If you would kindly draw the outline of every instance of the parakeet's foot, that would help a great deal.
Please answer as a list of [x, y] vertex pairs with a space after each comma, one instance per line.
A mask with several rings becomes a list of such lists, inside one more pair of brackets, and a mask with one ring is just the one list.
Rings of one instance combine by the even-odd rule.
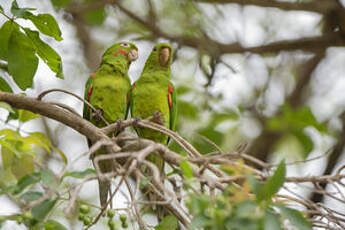
[[103, 113], [104, 113], [102, 109], [96, 109], [92, 114], [92, 115], [96, 122], [100, 122], [102, 119]]
[[118, 132], [122, 130], [122, 122], [123, 124], [122, 119], [121, 120], [120, 118], [116, 120], [116, 131]]
[[91, 153], [89, 157], [90, 160], [93, 160], [95, 156], [95, 153]]
[[140, 120], [141, 120], [143, 119], [139, 116], [135, 117], [135, 118], [133, 122], [133, 126], [135, 130], [137, 126], [137, 125]]
[[158, 124], [163, 125], [164, 125], [164, 124], [161, 118], [162, 113], [156, 110], [153, 115], [154, 121], [156, 121]]

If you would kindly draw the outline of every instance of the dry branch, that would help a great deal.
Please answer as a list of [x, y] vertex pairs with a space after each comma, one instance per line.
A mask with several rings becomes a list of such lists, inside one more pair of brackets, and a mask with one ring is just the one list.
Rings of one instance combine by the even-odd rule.
[[[0, 92], [0, 100], [5, 102], [16, 108], [25, 109], [42, 115], [58, 121], [72, 128], [93, 141], [94, 145], [90, 149], [89, 154], [101, 148], [105, 148], [108, 154], [96, 156], [94, 160], [98, 176], [91, 176], [84, 179], [73, 191], [66, 211], [70, 212], [84, 183], [97, 178], [104, 178], [121, 177], [120, 182], [112, 194], [111, 198], [120, 191], [120, 187], [124, 181], [130, 194], [128, 210], [142, 228], [146, 225], [140, 217], [137, 204], [149, 202], [136, 197], [134, 192], [127, 181], [129, 176], [135, 175], [137, 182], [148, 176], [146, 171], [144, 174], [141, 170], [144, 166], [149, 169], [152, 179], [148, 184], [150, 191], [156, 194], [159, 200], [148, 203], [163, 206], [171, 213], [186, 227], [190, 225], [191, 217], [181, 203], [184, 199], [180, 194], [170, 190], [167, 186], [171, 178], [161, 178], [160, 172], [157, 167], [145, 158], [150, 154], [157, 154], [174, 167], [180, 167], [181, 161], [188, 161], [191, 167], [194, 176], [194, 180], [203, 186], [191, 188], [198, 194], [208, 192], [212, 198], [218, 192], [222, 192], [230, 184], [241, 189], [241, 182], [246, 178], [246, 174], [251, 173], [260, 180], [266, 180], [269, 176], [269, 172], [274, 166], [252, 158], [241, 152], [224, 153], [224, 152], [202, 155], [191, 145], [178, 134], [152, 122], [147, 119], [137, 122], [137, 126], [148, 128], [164, 133], [174, 140], [190, 154], [186, 157], [180, 155], [161, 144], [148, 140], [137, 138], [128, 133], [111, 139], [107, 134], [115, 130], [118, 124], [112, 124], [102, 129], [93, 125], [79, 116], [59, 106], [24, 96]], [[335, 200], [345, 203], [344, 196], [341, 191], [345, 186], [342, 182], [345, 178], [343, 167], [333, 175], [298, 177], [286, 177], [286, 183], [296, 184], [311, 183], [315, 185], [313, 190]], [[298, 203], [308, 208], [308, 212], [313, 214], [311, 221], [315, 226], [324, 226], [326, 221], [340, 227], [345, 225], [345, 218], [339, 216], [334, 209], [316, 204], [300, 196], [287, 188], [283, 188], [292, 195], [276, 195], [275, 199], [291, 203]], [[122, 165], [116, 163], [114, 171], [102, 174], [99, 169], [98, 162], [107, 159], [111, 160], [126, 159]], [[223, 165], [233, 165], [243, 168], [243, 175], [228, 176], [218, 168]], [[246, 164], [240, 164], [235, 160], [240, 158], [258, 163], [263, 167], [265, 171], [259, 171]], [[318, 184], [326, 182], [333, 186], [337, 192], [328, 192]], [[123, 127], [132, 126], [135, 122], [134, 118], [121, 122]], [[179, 173], [178, 178], [174, 178], [174, 182], [185, 183], [183, 174]], [[95, 220], [88, 228], [97, 222], [107, 208], [103, 207]], [[118, 144], [125, 141], [125, 144]], [[110, 203], [112, 199], [107, 202]]]

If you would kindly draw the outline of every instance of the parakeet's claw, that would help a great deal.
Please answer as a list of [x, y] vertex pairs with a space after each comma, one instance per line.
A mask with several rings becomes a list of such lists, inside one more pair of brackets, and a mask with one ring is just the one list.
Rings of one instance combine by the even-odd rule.
[[153, 116], [154, 119], [152, 120], [157, 121], [155, 122], [161, 125], [165, 125], [164, 124], [161, 118], [162, 113], [156, 110], [153, 115]]
[[117, 119], [116, 124], [116, 129], [118, 133], [121, 129], [122, 131], [122, 122], [123, 124], [122, 119], [118, 118], [120, 119]]
[[89, 156], [89, 159], [92, 160], [94, 159], [95, 155], [95, 153], [91, 153]]
[[96, 122], [100, 122], [102, 119], [103, 113], [104, 113], [102, 109], [96, 109], [92, 114], [92, 116], [95, 120]]
[[139, 116], [135, 117], [135, 118], [133, 122], [133, 126], [135, 130], [137, 126], [137, 125], [140, 120], [141, 120], [143, 119]]

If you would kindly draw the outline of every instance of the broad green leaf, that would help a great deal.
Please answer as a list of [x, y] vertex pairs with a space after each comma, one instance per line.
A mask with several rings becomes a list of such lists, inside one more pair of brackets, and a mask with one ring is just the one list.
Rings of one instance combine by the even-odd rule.
[[58, 222], [54, 220], [53, 220], [49, 219], [51, 220], [46, 221], [44, 225], [44, 229], [47, 230], [67, 230], [67, 228]]
[[55, 185], [56, 187], [56, 178], [54, 174], [49, 170], [41, 170], [40, 173], [41, 180], [44, 185], [48, 187], [53, 188]]
[[68, 176], [76, 178], [81, 179], [88, 175], [92, 174], [96, 174], [96, 170], [89, 168], [83, 171], [78, 171], [68, 172], [64, 174], [64, 177], [68, 177]]
[[48, 199], [46, 200], [40, 204], [34, 207], [33, 207], [31, 211], [34, 218], [41, 221], [42, 220], [43, 220], [52, 209], [57, 201], [57, 199], [52, 200]]
[[58, 53], [47, 44], [42, 41], [39, 36], [39, 34], [37, 31], [33, 31], [29, 29], [26, 28], [24, 29], [29, 38], [30, 38], [36, 49], [37, 53], [45, 63], [49, 66], [52, 71], [56, 73], [56, 77], [63, 79], [62, 70], [62, 62], [61, 58]]
[[155, 228], [155, 230], [165, 230], [167, 229], [172, 230], [176, 230], [178, 227], [178, 222], [175, 216], [169, 215], [165, 217], [164, 218]]
[[282, 205], [278, 205], [276, 206], [280, 209], [282, 216], [289, 220], [291, 224], [295, 226], [297, 230], [312, 230], [312, 228], [310, 222], [298, 211], [294, 209], [288, 208]]
[[[26, 175], [29, 174], [33, 173], [35, 168], [34, 161], [32, 155], [21, 153], [20, 150], [14, 149], [12, 147], [12, 150], [7, 147], [9, 147], [7, 144], [6, 148], [1, 141], [2, 147], [2, 156], [3, 164], [4, 168], [10, 168], [14, 176], [18, 179], [21, 178]], [[17, 142], [18, 145], [21, 142]]]
[[9, 103], [3, 102], [0, 101], [0, 108], [1, 108], [5, 109], [11, 113], [15, 113], [15, 112], [11, 106], [12, 105], [7, 104]]
[[49, 153], [51, 153], [51, 143], [49, 139], [42, 133], [38, 132], [33, 132], [28, 136], [23, 138], [23, 141], [30, 143], [43, 148]]
[[6, 194], [7, 193], [11, 193], [15, 190], [15, 186], [17, 182], [17, 178], [13, 175], [11, 168], [7, 168], [5, 169], [0, 169], [0, 185], [2, 189], [0, 193], [0, 195]]
[[281, 161], [274, 173], [267, 181], [264, 186], [264, 195], [266, 200], [270, 200], [273, 195], [278, 192], [281, 187], [284, 183], [285, 179], [286, 171], [285, 161]]
[[303, 129], [299, 132], [294, 132], [293, 134], [298, 140], [303, 148], [304, 152], [303, 156], [305, 159], [312, 150], [313, 150], [314, 146], [313, 142], [310, 138], [310, 137], [305, 134]]
[[40, 179], [40, 178], [38, 173], [32, 173], [34, 174], [30, 174], [23, 177], [19, 180], [16, 186], [16, 188], [13, 193], [15, 195], [21, 193], [24, 189], [33, 184], [36, 184]]
[[48, 14], [40, 14], [36, 15], [30, 14], [32, 15], [29, 15], [25, 18], [31, 20], [40, 32], [51, 37], [55, 38], [55, 40], [60, 41], [62, 40], [61, 33], [60, 29], [55, 19], [52, 15]]
[[20, 196], [21, 199], [27, 202], [31, 202], [39, 199], [42, 197], [43, 197], [43, 193], [36, 191], [29, 191], [25, 193]]
[[0, 4], [0, 12], [4, 12], [3, 8]]
[[11, 9], [11, 13], [15, 16], [17, 17], [24, 18], [32, 14], [28, 11], [36, 10], [33, 8], [19, 8], [18, 4], [17, 4], [16, 0], [14, 0], [12, 3]]
[[40, 115], [33, 113], [27, 110], [20, 110], [22, 109], [18, 110], [19, 116], [18, 120], [23, 123], [34, 119], [38, 118]]
[[250, 185], [252, 190], [256, 196], [257, 201], [259, 201], [259, 202], [263, 199], [264, 193], [264, 185], [257, 180], [253, 175], [249, 175], [248, 174], [247, 179]]
[[32, 47], [30, 40], [22, 33], [20, 31], [14, 30], [11, 35], [9, 42], [8, 53], [8, 69], [14, 80], [21, 89], [24, 90], [32, 86], [33, 82], [33, 78], [36, 72], [38, 64], [38, 59], [35, 54], [35, 50]]
[[37, 31], [33, 31], [27, 28], [24, 28], [24, 30], [27, 35], [31, 40], [35, 48], [37, 53], [41, 58], [49, 67], [52, 71], [56, 73], [56, 77], [61, 78], [63, 79], [62, 70], [62, 63], [61, 58], [58, 53], [47, 44], [40, 39], [39, 34]]
[[11, 93], [13, 92], [11, 88], [7, 82], [2, 78], [0, 76], [0, 91], [7, 92], [11, 92]]
[[264, 229], [267, 230], [279, 230], [283, 229], [281, 227], [280, 219], [278, 215], [267, 210], [265, 211], [264, 222]]
[[192, 178], [193, 176], [193, 171], [189, 163], [185, 160], [184, 160], [180, 162], [180, 166], [182, 170], [184, 176], [188, 179]]
[[1, 33], [0, 40], [0, 58], [4, 60], [7, 60], [8, 54], [8, 46], [9, 40], [14, 29], [18, 30], [18, 26], [12, 21], [9, 20], [5, 22], [0, 29], [0, 35]]

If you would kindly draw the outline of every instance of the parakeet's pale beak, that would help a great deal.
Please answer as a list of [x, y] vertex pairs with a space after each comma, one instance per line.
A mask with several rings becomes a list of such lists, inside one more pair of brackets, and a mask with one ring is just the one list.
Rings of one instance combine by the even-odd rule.
[[130, 62], [135, 61], [138, 57], [138, 53], [136, 49], [132, 49], [128, 54], [128, 59]]
[[170, 57], [170, 49], [167, 47], [165, 47], [161, 49], [160, 52], [159, 57], [159, 61], [161, 66], [166, 66], [168, 64]]

